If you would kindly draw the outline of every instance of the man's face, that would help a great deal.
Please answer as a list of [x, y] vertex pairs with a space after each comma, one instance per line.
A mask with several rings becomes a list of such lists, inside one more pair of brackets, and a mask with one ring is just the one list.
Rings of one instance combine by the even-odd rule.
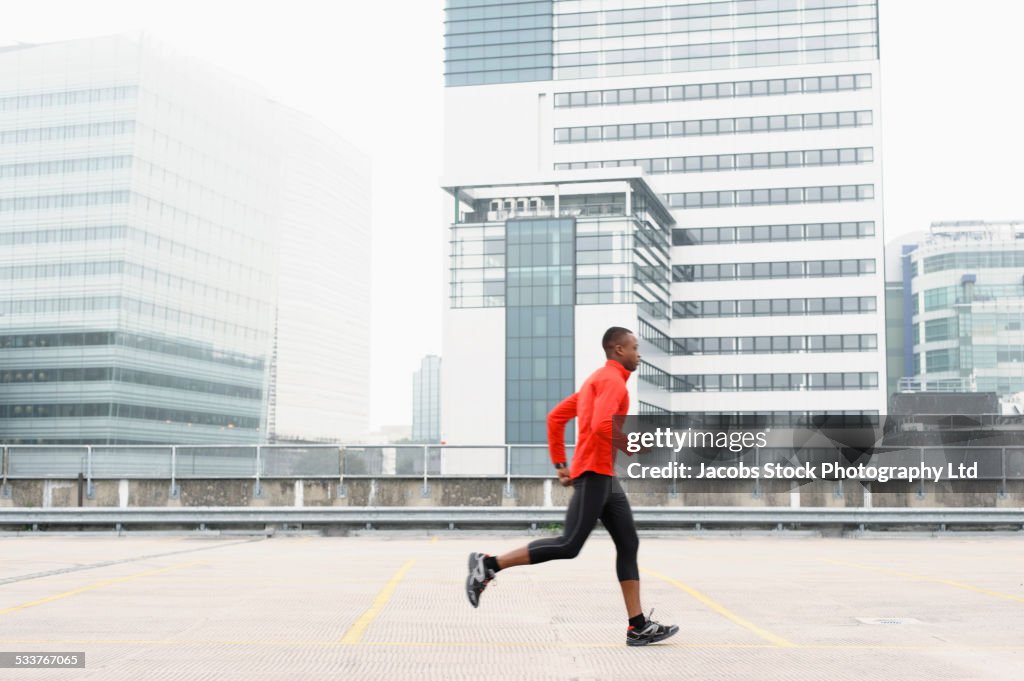
[[637, 369], [641, 356], [639, 352], [638, 340], [634, 334], [630, 333], [623, 337], [621, 343], [615, 346], [615, 356], [626, 369], [632, 372]]

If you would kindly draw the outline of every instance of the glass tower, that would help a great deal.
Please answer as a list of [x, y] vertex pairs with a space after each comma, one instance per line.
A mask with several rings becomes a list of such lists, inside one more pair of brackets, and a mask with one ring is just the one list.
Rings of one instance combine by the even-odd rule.
[[563, 80], [822, 63], [877, 59], [878, 45], [876, 0], [729, 0], [714, 2], [610, 2], [598, 0], [561, 0], [541, 2], [519, 2], [507, 0], [448, 0], [446, 7], [445, 84], [455, 86], [546, 80]]
[[[363, 262], [368, 235], [358, 209], [351, 212], [361, 235], [348, 250], [306, 245], [313, 226], [327, 227], [333, 205], [350, 200], [349, 187], [331, 187], [300, 148], [313, 147], [309, 125], [289, 122], [282, 109], [250, 84], [174, 54], [141, 34], [9, 48], [0, 54], [0, 293], [0, 439], [9, 443], [241, 443], [261, 441], [266, 435], [270, 360], [278, 295], [279, 239], [283, 230], [302, 236], [283, 258], [293, 275], [303, 252], [346, 253]], [[304, 342], [291, 308], [279, 316], [278, 399], [296, 392], [280, 382], [302, 374], [286, 361], [303, 353], [295, 344]], [[291, 210], [308, 192], [323, 192], [301, 212]], [[357, 393], [348, 402], [365, 404], [365, 382], [352, 382]], [[292, 425], [291, 412], [278, 403], [278, 420]], [[355, 309], [349, 326], [358, 330], [365, 314]], [[284, 138], [296, 141], [289, 157], [281, 147]], [[352, 191], [366, 191], [357, 169]], [[297, 165], [289, 183], [281, 183], [282, 173]], [[335, 221], [330, 229], [342, 236], [346, 226]]]
[[282, 148], [280, 231], [278, 252], [277, 325], [271, 438], [276, 441], [358, 441], [368, 430], [370, 303], [370, 160], [330, 129], [309, 116], [278, 105], [278, 139]]
[[413, 441], [433, 443], [440, 441], [440, 390], [441, 358], [435, 355], [427, 355], [421, 361], [420, 367], [413, 375], [413, 411], [411, 437]]

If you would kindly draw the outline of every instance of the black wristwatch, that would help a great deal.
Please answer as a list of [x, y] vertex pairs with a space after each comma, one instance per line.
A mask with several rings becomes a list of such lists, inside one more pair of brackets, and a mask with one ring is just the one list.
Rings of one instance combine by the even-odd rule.
[[567, 468], [567, 464], [563, 462], [561, 463], [557, 463], [553, 466], [557, 469], [562, 469]]

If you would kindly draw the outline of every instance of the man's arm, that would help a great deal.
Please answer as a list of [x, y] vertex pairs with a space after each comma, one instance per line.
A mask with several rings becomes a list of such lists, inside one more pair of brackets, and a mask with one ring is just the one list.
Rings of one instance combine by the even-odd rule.
[[574, 393], [563, 400], [550, 411], [547, 417], [547, 433], [549, 452], [553, 465], [566, 464], [564, 437], [566, 423], [577, 415], [577, 405], [578, 393]]

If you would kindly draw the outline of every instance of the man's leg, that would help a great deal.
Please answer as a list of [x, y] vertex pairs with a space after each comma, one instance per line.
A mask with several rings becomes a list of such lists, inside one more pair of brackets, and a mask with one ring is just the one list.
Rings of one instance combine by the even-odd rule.
[[496, 558], [497, 569], [503, 569], [511, 567], [530, 564], [529, 547], [525, 545], [501, 555]]
[[628, 616], [631, 620], [642, 614], [639, 575], [637, 560], [639, 541], [636, 531], [630, 505], [618, 479], [615, 479], [607, 501], [600, 517], [602, 523], [609, 533], [616, 547], [616, 572], [622, 592]]
[[574, 490], [567, 509], [563, 532], [559, 537], [539, 539], [497, 557], [476, 553], [470, 554], [469, 573], [466, 583], [467, 596], [474, 607], [478, 606], [480, 593], [499, 570], [520, 565], [535, 564], [558, 559], [571, 559], [577, 555], [594, 527], [607, 499], [614, 478], [589, 472], [576, 478], [573, 486]]
[[[567, 509], [563, 532], [561, 536], [535, 540], [526, 546], [530, 564], [536, 564], [552, 560], [576, 558], [593, 529], [601, 513], [609, 494], [613, 477], [587, 471], [574, 480], [574, 492]], [[499, 564], [504, 568], [503, 557], [499, 557]]]
[[643, 616], [640, 598], [640, 586], [637, 556], [639, 542], [630, 505], [617, 477], [613, 482], [609, 496], [601, 515], [601, 521], [611, 536], [616, 547], [616, 570], [628, 615], [627, 644], [633, 646], [642, 645], [663, 640], [677, 633], [678, 627], [674, 625], [662, 625]]
[[620, 581], [620, 586], [627, 611], [627, 615], [630, 620], [638, 616], [642, 615], [642, 609], [640, 595], [640, 581], [638, 580], [624, 580]]

